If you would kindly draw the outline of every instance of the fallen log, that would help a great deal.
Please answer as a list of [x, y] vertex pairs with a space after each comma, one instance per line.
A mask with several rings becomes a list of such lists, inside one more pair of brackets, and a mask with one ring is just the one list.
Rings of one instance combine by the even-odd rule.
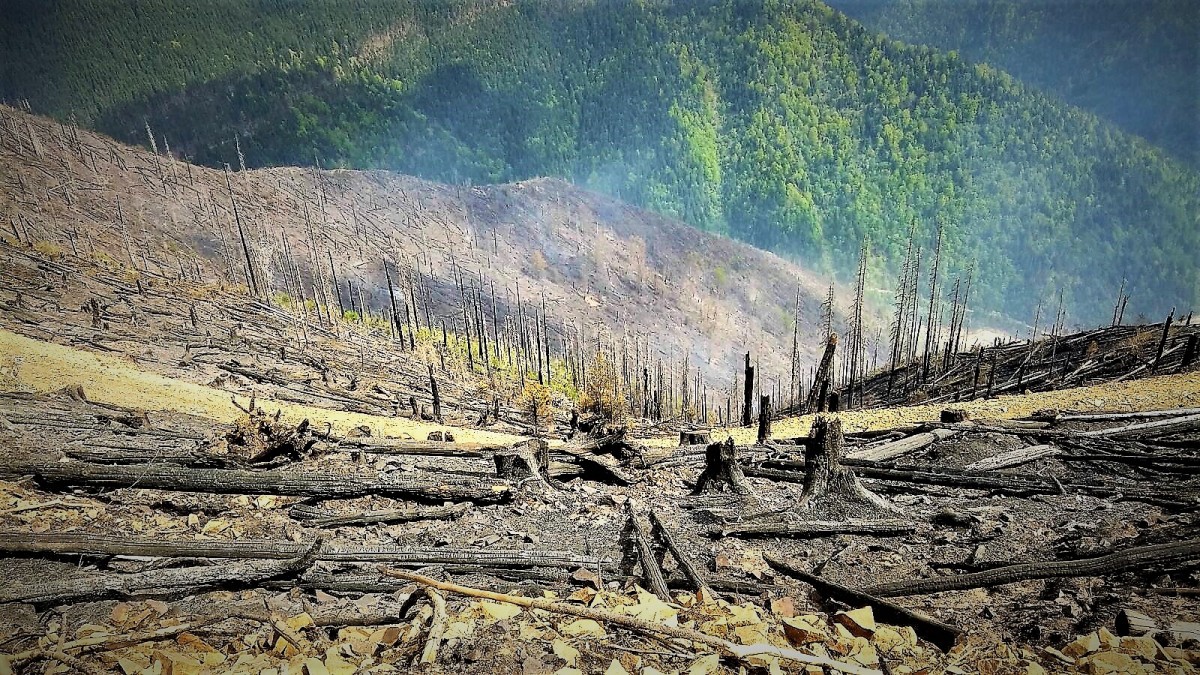
[[847, 455], [848, 459], [880, 462], [893, 459], [929, 446], [935, 442], [946, 439], [957, 434], [959, 430], [940, 428], [935, 428], [930, 431], [916, 434], [900, 440], [894, 441], [852, 452]]
[[[893, 487], [907, 483], [933, 485], [993, 491], [1020, 496], [1040, 494], [1059, 494], [1075, 492], [1097, 496], [1145, 502], [1171, 508], [1190, 508], [1200, 497], [1196, 493], [1178, 489], [1157, 489], [1110, 483], [1065, 483], [1054, 479], [1035, 476], [969, 472], [949, 469], [934, 471], [916, 468], [855, 464], [854, 471], [860, 477], [883, 482], [880, 487]], [[767, 468], [760, 466], [746, 466], [744, 475], [780, 481], [803, 483], [804, 475], [796, 471]], [[797, 462], [773, 462], [793, 468]]]
[[625, 528], [627, 536], [632, 540], [628, 542], [636, 548], [636, 556], [642, 570], [643, 579], [646, 583], [648, 588], [664, 602], [672, 602], [672, 600], [663, 575], [663, 571], [650, 545], [649, 539], [632, 509], [627, 509], [627, 520]]
[[1132, 419], [1149, 419], [1165, 417], [1175, 417], [1200, 414], [1200, 408], [1180, 408], [1176, 409], [1136, 412], [1116, 413], [1072, 414], [1059, 415], [1055, 418], [1055, 422], [1074, 421], [1114, 421]]
[[618, 485], [625, 486], [632, 484], [633, 478], [626, 472], [617, 459], [610, 455], [602, 454], [595, 454], [588, 450], [580, 448], [564, 447], [557, 447], [550, 454], [553, 459], [578, 465], [581, 469], [602, 474], [610, 481]]
[[1052, 444], [1030, 446], [1009, 451], [974, 462], [965, 468], [970, 471], [991, 471], [1018, 466], [1049, 457], [1055, 457], [1062, 453], [1060, 449]]
[[[287, 559], [295, 557], [306, 550], [305, 545], [287, 541], [265, 540], [196, 540], [164, 541], [160, 538], [73, 533], [58, 534], [4, 533], [0, 535], [0, 552], [8, 554], [30, 554], [202, 558], [225, 559]], [[385, 562], [398, 565], [419, 566], [442, 564], [510, 566], [519, 567], [596, 567], [608, 563], [606, 559], [557, 551], [426, 549], [391, 547], [339, 547], [323, 546], [314, 553], [316, 560], [349, 563]]]
[[199, 589], [226, 584], [249, 585], [275, 577], [292, 574], [309, 566], [314, 560], [322, 542], [318, 539], [297, 556], [283, 561], [256, 561], [172, 569], [161, 569], [129, 574], [88, 574], [73, 578], [53, 578], [34, 581], [8, 580], [0, 592], [0, 603], [17, 602], [40, 604], [73, 602], [83, 600], [91, 600], [114, 596], [125, 597], [142, 594], [165, 595], [182, 592], [194, 592]]
[[404, 439], [381, 439], [369, 437], [343, 438], [338, 440], [338, 446], [342, 449], [350, 449], [370, 454], [469, 457], [485, 457], [495, 452], [506, 450], [511, 445], [503, 444], [465, 443], [438, 441], [423, 441]]
[[1126, 438], [1141, 436], [1160, 436], [1172, 433], [1200, 429], [1200, 414], [1196, 414], [1149, 422], [1140, 423], [1121, 427], [1080, 432], [1078, 436], [1089, 437]]
[[225, 468], [233, 466], [233, 462], [219, 456], [196, 451], [195, 446], [189, 447], [172, 446], [165, 443], [152, 447], [96, 441], [85, 441], [82, 447], [76, 446], [63, 448], [63, 452], [67, 457], [86, 462], [101, 464], [144, 464], [148, 462], [160, 462], [189, 467], [212, 468]]
[[896, 625], [911, 626], [918, 636], [930, 642], [945, 652], [954, 647], [963, 630], [918, 612], [908, 609], [864, 591], [852, 589], [808, 572], [787, 561], [772, 554], [763, 552], [763, 558], [768, 564], [781, 572], [811, 585], [823, 596], [852, 606], [871, 606], [875, 616], [882, 621]]
[[[263, 582], [264, 587], [286, 589], [298, 587], [310, 590], [318, 589], [328, 592], [363, 593], [391, 593], [411, 588], [411, 584], [405, 583], [394, 578], [362, 572], [334, 573], [313, 570], [298, 579]], [[572, 581], [567, 567], [549, 567], [521, 568], [494, 566], [452, 565], [437, 565], [436, 570], [451, 575], [491, 576], [512, 581], [530, 581], [568, 583], [578, 583]], [[781, 586], [713, 576], [705, 585], [712, 591], [738, 595], [759, 595], [767, 591], [785, 593], [789, 590]], [[668, 588], [680, 590], [696, 589], [696, 584], [686, 576], [672, 575], [665, 577]], [[601, 571], [612, 572], [606, 579], [631, 583], [643, 583], [640, 577], [623, 577], [616, 572], [615, 568], [601, 567]]]
[[289, 513], [293, 517], [315, 527], [337, 527], [351, 525], [361, 525], [408, 522], [423, 520], [453, 519], [464, 515], [470, 508], [470, 502], [460, 502], [455, 504], [421, 509], [370, 511], [358, 514], [340, 515], [305, 504], [299, 504], [293, 507]]
[[[263, 587], [285, 590], [297, 587], [309, 590], [320, 590], [331, 593], [393, 593], [412, 586], [391, 578], [382, 576], [377, 573], [369, 574], [360, 572], [342, 573], [317, 572], [313, 571], [298, 579], [264, 582]], [[496, 567], [465, 565], [436, 565], [435, 569], [446, 574], [457, 575], [490, 576], [515, 582], [532, 581], [543, 583], [568, 583], [570, 574], [564, 569], [547, 567], [527, 568]]]
[[12, 478], [31, 475], [45, 483], [59, 486], [158, 489], [162, 490], [228, 494], [264, 494], [311, 497], [326, 499], [350, 498], [371, 494], [429, 502], [462, 501], [497, 502], [511, 497], [511, 486], [503, 481], [444, 476], [425, 478], [401, 478], [382, 473], [339, 475], [292, 469], [261, 471], [225, 469], [184, 468], [177, 465], [161, 463], [137, 466], [99, 465], [81, 462], [61, 462], [22, 458], [0, 459], [0, 476]]
[[1200, 558], [1200, 538], [1180, 542], [1131, 548], [1097, 557], [1074, 560], [1024, 563], [953, 576], [910, 580], [876, 585], [866, 588], [866, 592], [886, 597], [926, 594], [955, 590], [982, 588], [1035, 579], [1092, 576], [1103, 576], [1153, 565], [1171, 564]]
[[917, 527], [911, 522], [899, 520], [877, 520], [873, 521], [853, 520], [843, 521], [819, 521], [764, 523], [751, 523], [724, 528], [719, 531], [720, 536], [732, 536], [744, 538], [755, 537], [784, 536], [804, 538], [811, 538], [827, 536], [835, 534], [866, 534], [876, 536], [898, 536], [915, 532]]
[[697, 591], [707, 591], [711, 592], [711, 588], [700, 572], [678, 545], [673, 535], [654, 511], [650, 511], [649, 516], [650, 520], [659, 538], [677, 562], [684, 576], [693, 584]]

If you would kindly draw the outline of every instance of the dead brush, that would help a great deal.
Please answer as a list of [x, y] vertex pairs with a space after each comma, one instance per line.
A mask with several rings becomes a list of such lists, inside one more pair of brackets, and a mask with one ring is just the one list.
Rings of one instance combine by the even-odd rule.
[[1139, 330], [1136, 334], [1118, 342], [1116, 346], [1117, 350], [1122, 351], [1131, 350], [1129, 351], [1140, 352], [1147, 347], [1151, 347], [1155, 346], [1158, 333], [1152, 330]]
[[307, 418], [294, 428], [279, 421], [282, 413], [278, 411], [273, 415], [267, 415], [261, 408], [255, 407], [252, 401], [249, 409], [234, 422], [222, 438], [210, 448], [210, 453], [230, 456], [240, 463], [259, 465], [278, 461], [294, 461], [311, 455], [318, 440], [310, 431], [310, 424]]

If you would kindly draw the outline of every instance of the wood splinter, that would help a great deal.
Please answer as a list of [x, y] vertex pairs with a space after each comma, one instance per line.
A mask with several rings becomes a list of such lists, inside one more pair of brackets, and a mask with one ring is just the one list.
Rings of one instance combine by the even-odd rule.
[[425, 645], [420, 660], [420, 664], [432, 664], [437, 661], [438, 651], [442, 642], [444, 634], [448, 624], [448, 617], [445, 600], [435, 587], [425, 586], [425, 592], [432, 604], [433, 612]]

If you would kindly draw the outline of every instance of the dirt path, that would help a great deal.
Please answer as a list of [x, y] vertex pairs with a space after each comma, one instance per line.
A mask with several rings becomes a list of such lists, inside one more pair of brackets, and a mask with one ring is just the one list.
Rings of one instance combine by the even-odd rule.
[[[182, 381], [146, 371], [124, 359], [28, 338], [5, 330], [0, 330], [0, 390], [48, 392], [80, 384], [90, 400], [134, 408], [185, 413], [228, 423], [242, 414], [231, 402], [235, 399], [243, 406], [248, 405], [248, 397], [220, 389]], [[296, 423], [305, 418], [332, 424], [335, 432], [343, 432], [360, 425], [369, 425], [375, 435], [397, 437], [407, 434], [417, 439], [425, 439], [428, 432], [448, 427], [405, 419], [376, 416], [259, 399], [258, 404], [271, 411], [279, 409], [286, 420]], [[515, 442], [519, 437], [479, 430], [453, 428], [456, 439], [465, 442]]]

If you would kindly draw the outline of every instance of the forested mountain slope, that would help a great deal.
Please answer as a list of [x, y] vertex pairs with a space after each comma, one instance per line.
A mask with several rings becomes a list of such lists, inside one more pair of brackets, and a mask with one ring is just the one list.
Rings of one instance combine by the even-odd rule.
[[109, 3], [74, 0], [36, 9], [6, 2], [0, 95], [148, 146], [148, 127], [160, 146], [213, 166], [305, 164], [392, 169], [440, 181], [485, 183], [554, 175], [798, 259], [816, 268], [844, 271], [852, 266], [862, 240], [869, 237], [875, 286], [890, 286], [911, 225], [927, 252], [939, 227], [946, 229], [943, 266], [957, 272], [976, 263], [975, 306], [1022, 317], [1062, 286], [1077, 321], [1105, 321], [1122, 277], [1130, 278], [1131, 308], [1155, 314], [1199, 300], [1200, 180], [1195, 171], [1100, 119], [1033, 90], [994, 68], [973, 65], [952, 54], [894, 43], [815, 1], [610, 2], [531, 0], [516, 2], [259, 2], [250, 6], [186, 7], [162, 0], [114, 8]]
[[830, 0], [830, 4], [874, 29], [902, 41], [956, 52], [970, 61], [991, 64], [1067, 102], [1086, 109], [1132, 133], [1138, 134], [1196, 168], [1200, 165], [1200, 4], [1191, 0]]

